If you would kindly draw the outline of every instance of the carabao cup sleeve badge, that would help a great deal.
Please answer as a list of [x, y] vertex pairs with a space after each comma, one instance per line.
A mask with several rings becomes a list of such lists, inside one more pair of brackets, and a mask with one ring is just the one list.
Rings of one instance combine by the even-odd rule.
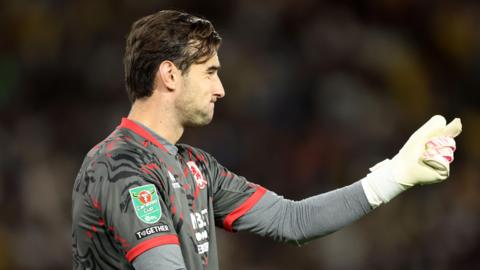
[[162, 213], [159, 201], [159, 197], [156, 188], [153, 184], [145, 185], [129, 189], [129, 191], [132, 201], [135, 212], [137, 216], [142, 222], [146, 223], [151, 224], [155, 223], [160, 220]]

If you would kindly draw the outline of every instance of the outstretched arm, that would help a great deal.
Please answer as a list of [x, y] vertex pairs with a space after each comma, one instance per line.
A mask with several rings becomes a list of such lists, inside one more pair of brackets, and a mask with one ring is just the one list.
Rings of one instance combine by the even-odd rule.
[[327, 193], [315, 196], [299, 201], [294, 201], [286, 199], [272, 192], [268, 191], [256, 205], [247, 213], [235, 222], [234, 229], [242, 231], [243, 230], [253, 232], [262, 236], [268, 236], [278, 241], [295, 243], [299, 245], [314, 239], [336, 231], [362, 217], [369, 213], [372, 208], [366, 197], [360, 181], [353, 184]]
[[267, 192], [255, 206], [232, 225], [235, 230], [244, 230], [253, 232], [263, 236], [268, 236], [279, 241], [301, 244], [336, 231], [362, 217], [375, 208], [389, 201], [402, 192], [417, 184], [427, 184], [439, 182], [446, 179], [449, 174], [449, 165], [453, 160], [453, 153], [455, 149], [455, 143], [454, 139], [461, 131], [461, 124], [459, 118], [446, 125], [444, 117], [434, 116], [429, 121], [413, 134], [397, 155], [391, 160], [387, 160], [373, 167], [371, 173], [361, 180], [349, 186], [303, 200], [298, 202], [285, 199], [272, 192]]

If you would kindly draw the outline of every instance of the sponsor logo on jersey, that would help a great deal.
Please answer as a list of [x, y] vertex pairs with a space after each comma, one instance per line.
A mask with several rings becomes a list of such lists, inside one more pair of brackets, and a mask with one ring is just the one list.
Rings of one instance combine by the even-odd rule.
[[192, 227], [194, 234], [195, 240], [197, 241], [196, 246], [196, 250], [198, 254], [203, 254], [209, 252], [209, 225], [208, 210], [204, 209], [199, 212], [191, 212], [190, 214]]
[[199, 254], [203, 254], [208, 252], [209, 250], [209, 242], [207, 242], [197, 245], [197, 253]]
[[143, 222], [148, 224], [152, 224], [160, 220], [162, 213], [159, 201], [157, 190], [153, 184], [145, 185], [129, 189], [129, 191], [132, 201], [135, 212], [138, 218]]
[[170, 230], [171, 229], [167, 226], [169, 225], [161, 224], [158, 225], [149, 227], [136, 232], [135, 235], [138, 240], [151, 235], [163, 232], [169, 232]]
[[187, 162], [187, 166], [188, 166], [194, 178], [197, 185], [200, 189], [204, 189], [206, 187], [207, 183], [206, 179], [205, 179], [200, 170], [194, 161], [191, 161]]

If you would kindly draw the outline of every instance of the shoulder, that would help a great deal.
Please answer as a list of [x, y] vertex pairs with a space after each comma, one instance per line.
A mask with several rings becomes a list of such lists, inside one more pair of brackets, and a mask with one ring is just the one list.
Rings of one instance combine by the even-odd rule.
[[105, 139], [90, 150], [85, 158], [75, 181], [74, 192], [85, 195], [92, 196], [99, 199], [106, 198], [107, 194], [116, 193], [125, 195], [130, 187], [144, 185], [148, 183], [159, 183], [160, 175], [159, 161], [157, 156], [140, 142], [131, 137], [133, 135], [116, 130]]
[[143, 156], [149, 156], [153, 155], [153, 152], [147, 148], [143, 143], [142, 145], [143, 139], [142, 141], [135, 137], [136, 135], [129, 132], [123, 129], [117, 129], [105, 139], [97, 145], [91, 150], [90, 149], [89, 155], [96, 156], [97, 158], [101, 158], [108, 157], [106, 158], [125, 159], [135, 159], [139, 158]]
[[88, 153], [85, 158], [80, 171], [90, 175], [91, 176], [101, 176], [107, 174], [111, 177], [118, 174], [116, 173], [123, 172], [122, 176], [129, 172], [132, 173], [141, 173], [145, 166], [154, 162], [159, 163], [154, 153], [150, 150], [131, 138], [128, 134], [116, 130], [104, 140], [92, 148]]

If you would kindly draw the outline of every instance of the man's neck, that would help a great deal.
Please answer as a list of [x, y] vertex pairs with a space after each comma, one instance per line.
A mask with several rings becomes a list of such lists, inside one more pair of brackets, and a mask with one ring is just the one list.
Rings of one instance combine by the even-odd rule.
[[151, 100], [136, 100], [133, 105], [127, 118], [141, 123], [157, 133], [159, 135], [169, 142], [175, 145], [182, 135], [184, 130], [183, 126], [179, 124], [173, 114], [172, 116], [171, 110], [166, 109], [165, 107], [150, 101]]

